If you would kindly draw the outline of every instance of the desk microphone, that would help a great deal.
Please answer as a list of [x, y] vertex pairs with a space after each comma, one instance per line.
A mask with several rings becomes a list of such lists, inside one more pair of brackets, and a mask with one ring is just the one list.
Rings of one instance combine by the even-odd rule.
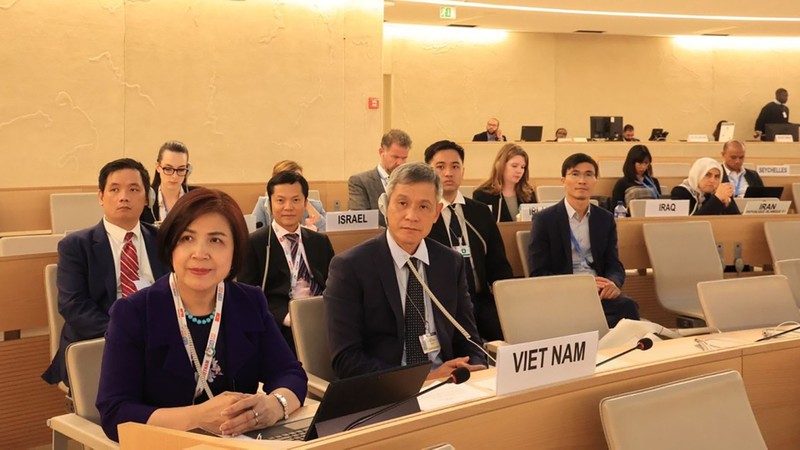
[[460, 384], [468, 380], [469, 380], [471, 373], [467, 367], [459, 367], [452, 371], [446, 380], [421, 391], [413, 396], [390, 405], [356, 420], [345, 427], [343, 431], [348, 431], [384, 413], [410, 401], [422, 395], [447, 384]]
[[798, 326], [772, 335], [768, 335], [755, 341], [756, 342], [760, 342], [771, 339], [779, 337], [786, 334], [800, 330], [800, 326]]
[[627, 354], [633, 351], [638, 349], [644, 351], [649, 350], [653, 345], [652, 339], [646, 337], [641, 339], [640, 339], [634, 347], [618, 354], [601, 362], [596, 364], [596, 368], [617, 358]]

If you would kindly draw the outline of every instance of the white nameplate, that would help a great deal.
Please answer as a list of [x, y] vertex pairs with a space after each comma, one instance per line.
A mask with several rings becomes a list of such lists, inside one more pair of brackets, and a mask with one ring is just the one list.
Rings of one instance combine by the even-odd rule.
[[687, 142], [709, 142], [708, 137], [707, 135], [701, 134], [689, 134], [687, 138]]
[[592, 375], [595, 371], [598, 340], [598, 331], [584, 333], [520, 344], [500, 346], [497, 350], [496, 394], [502, 395], [581, 377]]
[[549, 202], [551, 203], [524, 203], [519, 205], [520, 214], [519, 215], [518, 221], [527, 222], [532, 221], [533, 215], [546, 208], [555, 205], [556, 203]]
[[588, 139], [585, 137], [575, 137], [571, 140], [574, 142], [588, 142]]
[[792, 135], [788, 134], [776, 134], [774, 138], [774, 142], [789, 143], [794, 142], [793, 137]]
[[363, 210], [361, 211], [329, 212], [326, 215], [326, 231], [340, 231], [353, 230], [376, 229], [379, 227], [378, 210]]
[[758, 214], [779, 215], [783, 215], [787, 214], [791, 204], [791, 201], [751, 201], [746, 204], [743, 214], [747, 215]]
[[573, 139], [571, 138], [559, 138], [558, 137], [557, 142], [573, 142]]
[[689, 216], [689, 208], [690, 200], [684, 200], [652, 199], [654, 200], [645, 200], [645, 217], [664, 217], [685, 216]]
[[789, 165], [758, 165], [757, 170], [758, 174], [762, 176], [791, 176], [791, 171]]

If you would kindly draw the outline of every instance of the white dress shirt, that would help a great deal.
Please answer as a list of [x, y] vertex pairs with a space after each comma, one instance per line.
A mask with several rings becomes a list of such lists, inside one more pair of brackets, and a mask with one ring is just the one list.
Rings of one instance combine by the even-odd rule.
[[593, 263], [593, 257], [591, 251], [591, 246], [589, 226], [589, 219], [591, 211], [591, 204], [582, 220], [579, 220], [579, 213], [565, 200], [565, 204], [571, 232], [580, 246], [585, 259], [581, 258], [581, 255], [570, 238], [570, 242], [572, 257], [573, 274], [587, 273], [593, 276], [597, 276], [596, 272], [589, 264]]

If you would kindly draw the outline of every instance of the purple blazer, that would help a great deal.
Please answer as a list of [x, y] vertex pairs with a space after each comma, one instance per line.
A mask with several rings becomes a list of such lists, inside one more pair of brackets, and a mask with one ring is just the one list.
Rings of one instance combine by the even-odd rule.
[[[111, 308], [96, 405], [100, 413], [102, 426], [109, 439], [118, 440], [117, 424], [128, 422], [145, 423], [156, 409], [192, 405], [195, 386], [194, 370], [182, 342], [169, 287], [168, 276], [163, 276], [152, 286], [129, 297], [118, 300]], [[226, 282], [221, 335], [226, 347], [226, 373], [232, 381], [234, 391], [255, 394], [259, 382], [263, 382], [265, 391], [269, 392], [279, 387], [289, 388], [303, 403], [307, 390], [307, 376], [280, 333], [274, 320], [268, 310], [265, 297], [261, 289], [232, 282]]]

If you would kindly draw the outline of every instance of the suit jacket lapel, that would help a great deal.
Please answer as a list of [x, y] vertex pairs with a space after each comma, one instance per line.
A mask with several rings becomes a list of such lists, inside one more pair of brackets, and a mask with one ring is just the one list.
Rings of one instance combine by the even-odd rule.
[[559, 233], [562, 250], [569, 272], [567, 273], [573, 273], [572, 264], [572, 246], [570, 236], [571, 230], [564, 198], [559, 203], [554, 206], [558, 209], [555, 211], [557, 227]]
[[[595, 271], [599, 276], [603, 276], [603, 263], [602, 256], [604, 252], [606, 244], [606, 234], [600, 221], [600, 217], [596, 210], [589, 215], [589, 231], [590, 235], [591, 251], [593, 258]], [[590, 212], [596, 207], [590, 204]]]
[[92, 249], [94, 258], [101, 274], [101, 278], [104, 282], [107, 293], [107, 297], [113, 301], [116, 300], [116, 277], [114, 260], [108, 236], [102, 221], [94, 227], [93, 234], [93, 242]]
[[142, 224], [141, 227], [147, 255], [154, 278], [154, 281], [158, 279], [167, 272], [163, 270], [163, 266], [159, 260], [157, 253], [157, 237], [148, 227]]
[[386, 234], [388, 231], [380, 235], [378, 241], [378, 248], [375, 257], [375, 264], [378, 264], [381, 283], [384, 289], [384, 293], [391, 308], [395, 315], [398, 332], [398, 336], [402, 339], [404, 339], [405, 322], [402, 303], [404, 299], [401, 299], [393, 260], [388, 245]]
[[315, 282], [319, 284], [324, 289], [325, 285], [322, 272], [318, 269], [324, 265], [323, 259], [325, 256], [322, 251], [324, 248], [324, 241], [317, 236], [312, 234], [310, 230], [301, 227], [302, 240], [307, 261], [308, 268]]

